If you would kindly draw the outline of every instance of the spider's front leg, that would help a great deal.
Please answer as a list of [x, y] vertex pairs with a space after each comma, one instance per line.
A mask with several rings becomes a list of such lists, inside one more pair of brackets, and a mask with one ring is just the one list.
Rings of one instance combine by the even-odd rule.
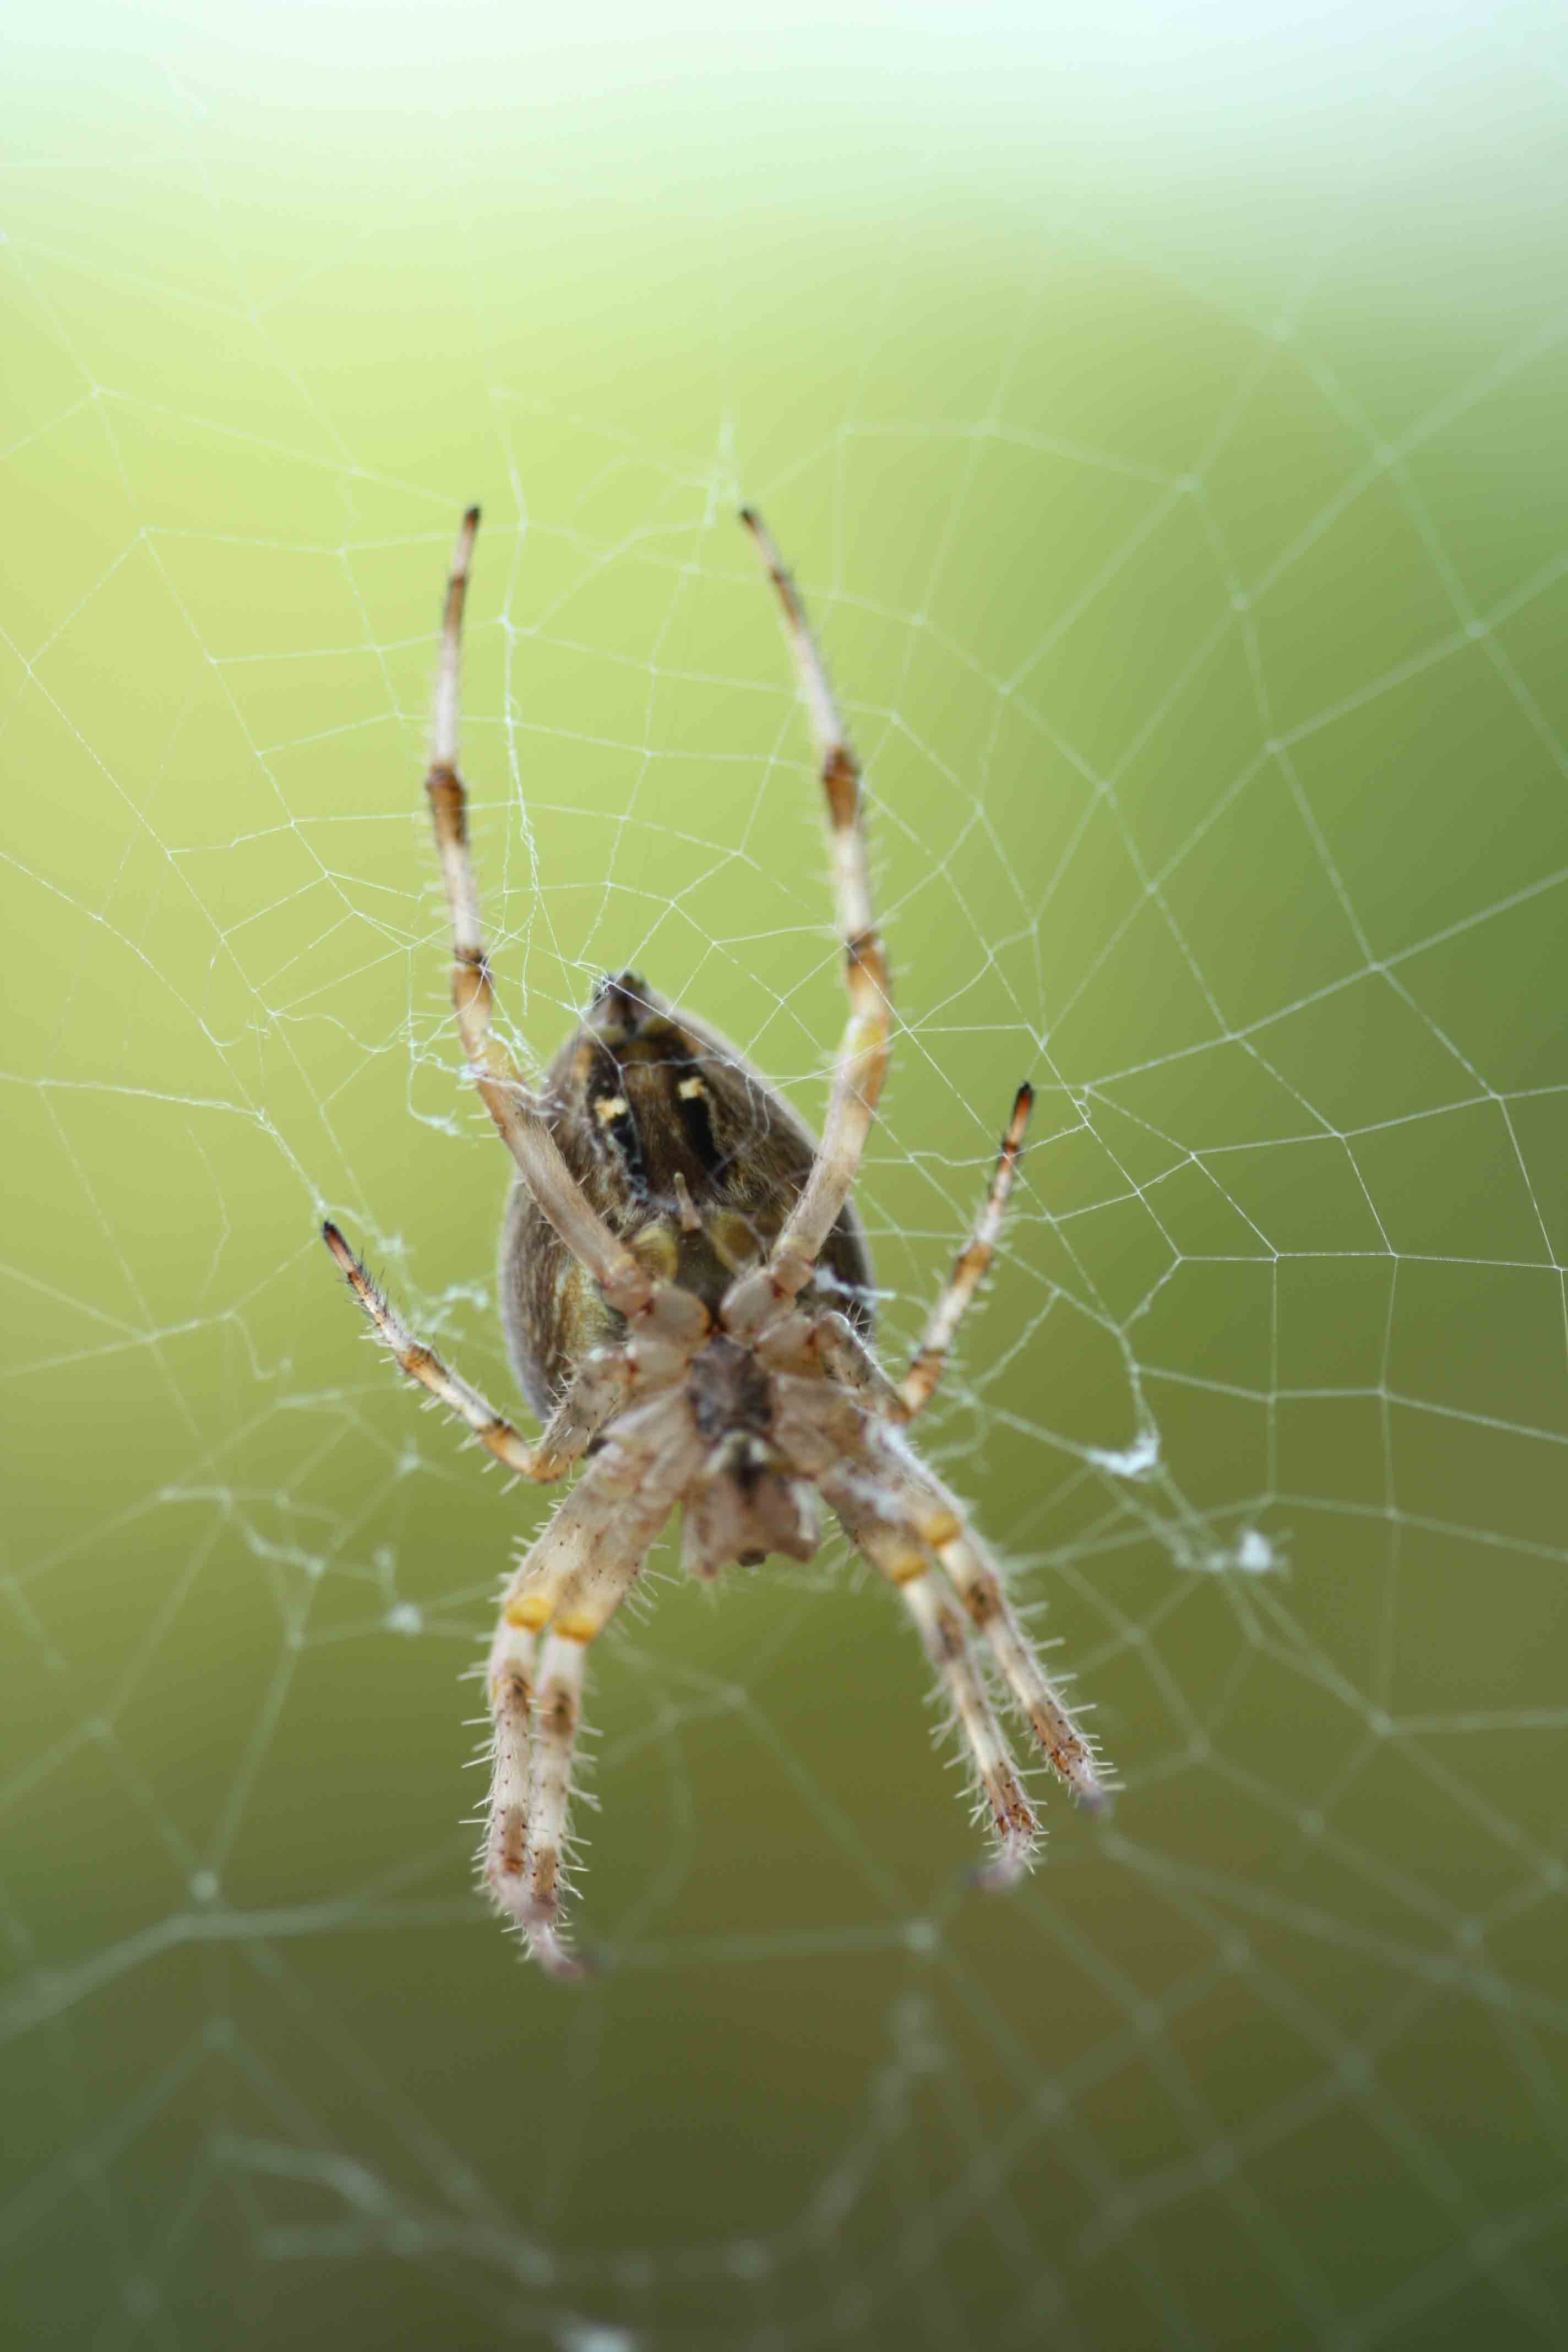
[[795, 583], [755, 509], [744, 508], [740, 514], [774, 588], [812, 733], [829, 822], [837, 904], [851, 1013], [841, 1041], [823, 1138], [806, 1181], [773, 1246], [766, 1265], [740, 1276], [723, 1302], [723, 1320], [733, 1333], [752, 1332], [804, 1288], [855, 1182], [889, 1066], [891, 1025], [891, 992], [888, 963], [873, 908], [864, 825], [861, 773]]
[[474, 506], [463, 517], [448, 574], [426, 782], [447, 896], [452, 940], [452, 994], [458, 1027], [477, 1087], [534, 1200], [573, 1255], [593, 1275], [609, 1304], [630, 1318], [647, 1316], [658, 1286], [593, 1205], [566, 1166], [546, 1115], [496, 1029], [493, 980], [485, 944], [468, 836], [467, 792], [458, 763], [463, 619], [479, 512]]

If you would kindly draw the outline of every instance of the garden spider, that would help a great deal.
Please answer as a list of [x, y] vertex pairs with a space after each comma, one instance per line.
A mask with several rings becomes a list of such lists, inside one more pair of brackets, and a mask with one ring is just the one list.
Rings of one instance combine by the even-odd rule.
[[632, 1586], [675, 1505], [681, 1507], [683, 1565], [698, 1578], [776, 1552], [808, 1559], [819, 1545], [818, 1496], [908, 1609], [969, 1749], [995, 1847], [983, 1880], [1011, 1885], [1032, 1860], [1038, 1827], [992, 1708], [973, 1639], [977, 1635], [1044, 1757], [1089, 1811], [1107, 1803], [1092, 1749], [1049, 1682], [961, 1504], [915, 1456], [901, 1433], [931, 1400], [957, 1327], [991, 1262], [1032, 1103], [1020, 1087], [986, 1198], [901, 1381], [889, 1380], [870, 1352], [871, 1265], [850, 1195], [889, 1059], [888, 968], [870, 903], [858, 770], [793, 583], [756, 513], [741, 515], [776, 591], [816, 743], [827, 804], [850, 1006], [821, 1146], [731, 1044], [660, 1000], [635, 972], [607, 978], [534, 1095], [497, 1034], [457, 755], [462, 614], [479, 513], [464, 516], [448, 582], [426, 782], [450, 915], [456, 1015], [478, 1090], [517, 1164], [502, 1232], [499, 1282], [509, 1353], [543, 1433], [531, 1444], [408, 1330], [331, 1223], [322, 1234], [388, 1352], [519, 1476], [551, 1483], [586, 1455], [590, 1465], [523, 1556], [505, 1591], [487, 1672], [494, 1744], [482, 1870], [495, 1903], [552, 1973], [581, 1972], [561, 1933], [563, 1853], [586, 1654]]

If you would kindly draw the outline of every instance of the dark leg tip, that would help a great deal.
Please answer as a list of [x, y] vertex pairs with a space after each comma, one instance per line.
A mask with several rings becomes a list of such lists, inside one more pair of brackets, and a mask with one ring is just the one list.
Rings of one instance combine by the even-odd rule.
[[333, 1223], [329, 1220], [322, 1223], [321, 1238], [339, 1265], [346, 1271], [353, 1269], [357, 1262], [340, 1231]]

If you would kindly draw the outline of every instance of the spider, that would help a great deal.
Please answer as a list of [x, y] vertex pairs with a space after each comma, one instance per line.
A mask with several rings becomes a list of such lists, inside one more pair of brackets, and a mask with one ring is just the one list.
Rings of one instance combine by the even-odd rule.
[[515, 1475], [550, 1484], [586, 1456], [587, 1469], [525, 1552], [505, 1590], [487, 1670], [493, 1748], [482, 1871], [496, 1906], [551, 1973], [583, 1972], [561, 1924], [569, 1808], [587, 1653], [631, 1588], [675, 1506], [681, 1507], [683, 1567], [699, 1579], [777, 1553], [806, 1560], [820, 1544], [819, 1498], [910, 1612], [969, 1751], [994, 1845], [982, 1883], [1012, 1885], [1033, 1860], [1038, 1826], [989, 1698], [978, 1643], [1043, 1755], [1084, 1808], [1104, 1811], [1107, 1792], [1090, 1745], [1048, 1680], [964, 1507], [917, 1457], [902, 1434], [935, 1393], [954, 1334], [992, 1260], [1033, 1101], [1020, 1087], [986, 1196], [902, 1380], [892, 1381], [871, 1352], [873, 1274], [851, 1194], [890, 1056], [889, 973], [870, 902], [859, 772], [795, 587], [756, 512], [741, 513], [778, 598], [826, 792], [850, 1008], [820, 1144], [730, 1042], [659, 998], [634, 971], [605, 979], [535, 1094], [498, 1034], [458, 761], [461, 626], [479, 510], [464, 516], [447, 582], [426, 784], [450, 916], [456, 1017], [477, 1089], [516, 1163], [500, 1241], [499, 1291], [510, 1360], [543, 1432], [531, 1443], [410, 1331], [331, 1222], [322, 1235], [386, 1350]]

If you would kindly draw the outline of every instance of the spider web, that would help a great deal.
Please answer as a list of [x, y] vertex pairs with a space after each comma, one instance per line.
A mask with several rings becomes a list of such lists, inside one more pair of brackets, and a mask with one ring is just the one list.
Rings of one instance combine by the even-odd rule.
[[[521, 2339], [585, 2352], [687, 2345], [1558, 2342], [1563, 2273], [1562, 1616], [1568, 1402], [1562, 956], [1568, 500], [1559, 448], [1568, 330], [1547, 178], [1562, 88], [1527, 41], [1416, 74], [1326, 163], [1314, 111], [1209, 117], [1214, 156], [1139, 147], [1159, 113], [1089, 76], [1040, 161], [1048, 85], [989, 26], [961, 66], [921, 26], [895, 108], [868, 35], [720, 65], [694, 34], [650, 104], [647, 63], [490, 56], [480, 116], [435, 121], [406, 57], [302, 98], [291, 58], [179, 43], [179, 63], [34, 57], [5, 194], [9, 1046], [10, 1443], [1, 2020], [19, 2168], [0, 2226], [28, 2334], [95, 2346]], [[1037, 1081], [1036, 1129], [1000, 1262], [931, 1416], [928, 1450], [975, 1507], [1121, 1770], [1116, 1818], [1089, 1825], [1048, 1790], [1046, 1865], [1005, 1903], [965, 1890], [975, 1839], [931, 1750], [921, 1664], [892, 1608], [840, 1554], [690, 1591], [667, 1572], [595, 1654], [583, 1923], [609, 1965], [572, 1995], [521, 1969], [468, 1889], [472, 1686], [498, 1573], [549, 1502], [506, 1486], [361, 1345], [314, 1233], [337, 1215], [419, 1331], [504, 1400], [490, 1256], [505, 1170], [458, 1064], [419, 777], [439, 583], [459, 507], [487, 505], [470, 621], [465, 740], [480, 883], [506, 1017], [537, 1065], [605, 969], [627, 964], [727, 1031], [816, 1118], [842, 1013], [816, 794], [773, 614], [731, 513], [756, 498], [799, 573], [868, 770], [875, 868], [899, 993], [894, 1077], [860, 1187], [897, 1366], [974, 1208], [1016, 1080]]]

